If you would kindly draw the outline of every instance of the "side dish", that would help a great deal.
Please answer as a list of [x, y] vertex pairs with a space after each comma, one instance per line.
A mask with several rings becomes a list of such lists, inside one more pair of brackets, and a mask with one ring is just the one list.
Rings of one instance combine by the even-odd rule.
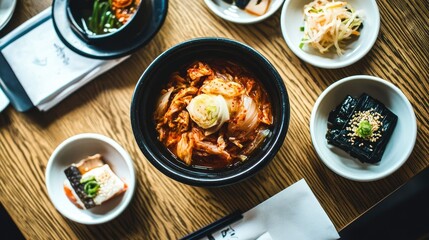
[[239, 8], [251, 14], [258, 16], [260, 16], [266, 13], [271, 2], [271, 0], [222, 0], [225, 2], [231, 4], [233, 4]]
[[126, 191], [127, 189], [127, 184], [122, 181], [111, 169], [108, 164], [105, 164], [100, 154], [99, 153], [82, 160], [78, 164], [73, 164], [63, 171], [67, 178], [64, 183], [64, 190], [66, 195], [72, 203], [73, 202], [77, 207], [84, 209], [88, 209], [102, 204], [106, 201]]
[[232, 62], [221, 59], [213, 59], [202, 62], [198, 61], [177, 72], [172, 73], [167, 86], [161, 91], [154, 116], [158, 138], [171, 152], [187, 165], [207, 169], [219, 169], [234, 166], [246, 160], [253, 150], [257, 148], [270, 132], [269, 128], [273, 121], [271, 105], [267, 94], [258, 80], [245, 68]]
[[300, 29], [305, 33], [300, 44], [301, 50], [305, 44], [316, 49], [322, 54], [328, 52], [331, 48], [335, 48], [337, 54], [342, 55], [348, 40], [359, 36], [361, 28], [363, 27], [361, 15], [361, 11], [356, 11], [349, 5], [345, 2], [332, 0], [316, 0], [304, 6], [304, 26]]
[[92, 6], [92, 10], [88, 11], [83, 10], [81, 14], [82, 18], [81, 17], [82, 24], [87, 34], [96, 35], [104, 34], [116, 31], [121, 27], [128, 22], [128, 21], [135, 13], [140, 4], [140, 0], [94, 0]]
[[396, 125], [398, 117], [388, 109], [386, 108], [384, 104], [364, 93], [358, 99], [351, 96], [347, 96], [340, 105], [330, 112], [328, 119], [328, 130], [326, 137], [328, 143], [336, 146], [347, 152], [353, 157], [358, 158], [361, 162], [372, 163], [376, 163], [380, 161], [391, 136]]

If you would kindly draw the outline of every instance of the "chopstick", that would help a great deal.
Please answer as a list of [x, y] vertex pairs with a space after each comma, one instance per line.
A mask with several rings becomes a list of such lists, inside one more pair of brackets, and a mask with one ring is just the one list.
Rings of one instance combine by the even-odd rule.
[[180, 239], [181, 240], [195, 240], [200, 239], [209, 235], [220, 229], [229, 225], [243, 218], [241, 211], [238, 210], [234, 212], [210, 224], [186, 236]]

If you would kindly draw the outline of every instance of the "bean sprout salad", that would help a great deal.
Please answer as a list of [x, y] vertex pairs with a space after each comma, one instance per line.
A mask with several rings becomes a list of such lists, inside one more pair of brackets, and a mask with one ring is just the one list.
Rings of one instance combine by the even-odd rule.
[[306, 44], [316, 49], [321, 53], [325, 53], [334, 47], [338, 55], [342, 55], [345, 51], [344, 47], [345, 41], [360, 35], [360, 31], [363, 26], [360, 11], [356, 11], [346, 2], [331, 0], [316, 0], [304, 6], [304, 26], [300, 30], [304, 32], [304, 36], [301, 41], [300, 48], [302, 49]]

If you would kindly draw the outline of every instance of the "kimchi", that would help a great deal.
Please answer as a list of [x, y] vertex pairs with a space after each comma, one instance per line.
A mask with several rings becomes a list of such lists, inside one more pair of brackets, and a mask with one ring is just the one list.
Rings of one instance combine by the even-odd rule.
[[168, 82], [161, 92], [153, 115], [159, 140], [179, 159], [189, 166], [208, 169], [221, 169], [235, 166], [248, 159], [252, 153], [264, 140], [270, 133], [270, 127], [273, 123], [272, 110], [268, 95], [256, 77], [244, 67], [233, 62], [216, 59], [218, 60], [196, 61], [185, 68], [171, 74]]

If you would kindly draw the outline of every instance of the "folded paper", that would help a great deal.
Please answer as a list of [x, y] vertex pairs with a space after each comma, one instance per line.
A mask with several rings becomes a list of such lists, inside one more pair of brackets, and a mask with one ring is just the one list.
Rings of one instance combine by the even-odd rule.
[[307, 240], [312, 240], [316, 239], [320, 240], [339, 239], [339, 236], [334, 226], [309, 187], [304, 179], [303, 179], [294, 184], [248, 211], [243, 214], [242, 220], [228, 226], [204, 239], [213, 240], [251, 240], [258, 239]]
[[[3, 38], [1, 44], [1, 52], [33, 104], [40, 110], [45, 111], [51, 108], [66, 97], [79, 88], [102, 73], [110, 69], [128, 57], [112, 60], [103, 60], [88, 58], [80, 55], [72, 51], [64, 45], [56, 33], [53, 26], [52, 17], [50, 19], [51, 9], [49, 8], [28, 21], [34, 26], [29, 32], [22, 32], [29, 28], [28, 23], [25, 28], [18, 28]], [[5, 39], [9, 43], [4, 43]], [[36, 19], [44, 19], [39, 21]]]

